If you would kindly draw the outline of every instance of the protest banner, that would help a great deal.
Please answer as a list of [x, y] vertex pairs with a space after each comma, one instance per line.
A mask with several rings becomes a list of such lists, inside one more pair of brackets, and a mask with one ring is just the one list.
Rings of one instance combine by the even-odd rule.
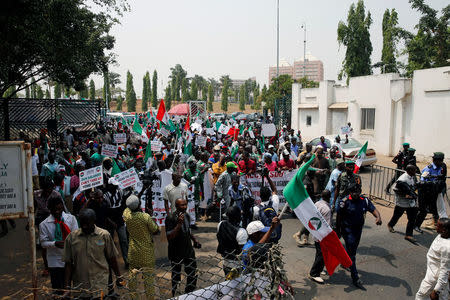
[[203, 136], [197, 136], [196, 139], [196, 146], [205, 147], [206, 147], [207, 137]]
[[116, 145], [104, 144], [102, 147], [101, 155], [113, 158], [116, 158], [117, 156], [118, 150], [118, 146]]
[[[165, 226], [165, 219], [167, 215], [162, 195], [163, 193], [163, 188], [168, 185], [172, 182], [172, 172], [168, 170], [165, 170], [161, 172], [158, 171], [154, 173], [157, 178], [153, 180], [152, 191], [152, 203], [153, 213], [152, 217], [158, 226]], [[145, 208], [145, 202], [140, 206]], [[169, 207], [170, 209], [170, 202]]]
[[345, 126], [341, 127], [341, 133], [342, 135], [346, 135], [351, 136], [353, 131], [354, 130], [350, 127], [348, 126]]
[[[296, 174], [297, 170], [293, 170], [291, 171], [283, 171], [279, 172], [275, 171], [269, 172], [269, 176], [275, 185], [277, 190], [277, 193], [280, 199], [280, 203], [285, 201], [283, 191], [286, 186], [291, 179]], [[256, 174], [246, 175], [245, 180], [247, 181], [247, 185], [251, 191], [255, 198], [255, 200], [260, 200], [260, 196], [261, 180], [261, 174], [255, 173]], [[265, 180], [265, 185], [269, 186], [266, 178]]]
[[80, 185], [80, 190], [82, 191], [98, 186], [103, 185], [103, 171], [102, 166], [98, 166], [93, 168], [92, 168], [82, 171], [79, 173]]
[[196, 221], [195, 205], [194, 192], [194, 184], [189, 183], [188, 181], [183, 178], [181, 181], [183, 183], [187, 185], [188, 187], [187, 202], [187, 213], [189, 214], [190, 218], [190, 225], [194, 225]]
[[166, 129], [163, 125], [160, 129], [161, 134], [166, 137], [168, 137], [170, 133], [168, 129]]
[[271, 123], [269, 124], [262, 124], [262, 127], [261, 132], [262, 136], [268, 137], [275, 136], [276, 132], [276, 129], [275, 124]]
[[161, 151], [162, 146], [162, 142], [160, 141], [151, 141], [151, 151], [153, 152], [157, 152]]
[[114, 178], [118, 181], [120, 189], [124, 189], [131, 186], [136, 186], [140, 181], [139, 177], [134, 167], [131, 168], [115, 175]]
[[118, 134], [114, 134], [113, 137], [115, 143], [117, 144], [121, 144], [126, 143], [127, 139], [126, 133], [120, 133]]

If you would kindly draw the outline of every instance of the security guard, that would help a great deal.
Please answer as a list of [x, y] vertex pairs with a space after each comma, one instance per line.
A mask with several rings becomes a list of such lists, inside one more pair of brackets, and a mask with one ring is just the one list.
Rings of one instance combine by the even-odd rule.
[[434, 229], [438, 219], [439, 218], [447, 218], [446, 206], [443, 197], [446, 187], [445, 182], [447, 174], [447, 168], [444, 162], [444, 153], [440, 152], [435, 152], [433, 156], [433, 162], [422, 170], [421, 177], [421, 182], [419, 185], [419, 212], [416, 219], [415, 230], [421, 233], [423, 232], [420, 228], [426, 216], [428, 211], [433, 214], [434, 224], [425, 228]]
[[368, 198], [361, 194], [361, 186], [353, 182], [348, 188], [349, 194], [347, 197], [343, 198], [339, 205], [337, 213], [337, 228], [336, 228], [338, 235], [343, 237], [345, 242], [346, 250], [353, 263], [350, 269], [353, 284], [358, 288], [364, 289], [356, 268], [356, 254], [365, 220], [365, 215], [368, 210], [376, 219], [375, 223], [378, 225], [382, 224], [381, 216], [379, 212]]
[[[410, 144], [408, 143], [403, 143], [402, 146], [403, 146], [403, 150], [399, 151], [399, 153], [393, 158], [392, 162], [396, 164], [398, 166], [395, 168], [402, 170], [407, 165], [404, 165], [404, 160], [406, 157], [408, 153], [408, 149], [410, 148]], [[396, 171], [394, 176], [388, 184], [385, 189], [386, 194], [390, 194], [390, 191], [391, 187], [397, 180], [402, 174], [404, 172]]]
[[350, 160], [345, 162], [345, 171], [340, 174], [336, 182], [335, 192], [333, 201], [334, 205], [333, 205], [332, 209], [337, 209], [340, 201], [349, 195], [348, 187], [352, 184], [362, 185], [361, 177], [354, 173], [355, 162]]

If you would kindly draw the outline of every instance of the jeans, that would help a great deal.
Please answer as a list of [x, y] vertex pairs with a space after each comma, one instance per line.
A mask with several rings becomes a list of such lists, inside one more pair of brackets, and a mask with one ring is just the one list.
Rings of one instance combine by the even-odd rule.
[[315, 260], [312, 267], [310, 271], [310, 276], [315, 277], [320, 277], [320, 273], [323, 271], [324, 267], [324, 261], [321, 249], [320, 244], [319, 242], [315, 242], [316, 253], [315, 256]]
[[171, 261], [172, 277], [172, 296], [175, 297], [176, 290], [178, 285], [181, 280], [181, 268], [184, 264], [184, 269], [186, 273], [187, 277], [186, 285], [185, 289], [185, 293], [190, 293], [196, 289], [197, 277], [197, 268], [196, 261], [194, 257], [190, 258], [184, 258], [177, 262], [175, 261]]
[[412, 236], [413, 234], [413, 230], [415, 223], [417, 212], [417, 208], [415, 207], [410, 207], [406, 208], [397, 206], [395, 206], [392, 218], [391, 219], [388, 224], [389, 226], [394, 227], [398, 221], [405, 211], [406, 211], [408, 222], [407, 221], [406, 232], [406, 236]]
[[359, 276], [356, 267], [356, 252], [359, 245], [360, 240], [362, 232], [362, 227], [360, 231], [354, 232], [349, 233], [344, 231], [343, 233], [343, 237], [345, 242], [345, 247], [347, 252], [349, 256], [352, 261], [352, 266], [350, 267], [351, 275], [353, 282], [356, 282], [359, 278]]
[[[65, 267], [56, 267], [54, 268], [49, 268], [50, 277], [51, 281], [52, 289], [56, 289], [61, 290], [64, 288]], [[55, 291], [55, 294], [63, 294], [63, 291]]]
[[115, 230], [113, 229], [109, 231], [111, 235], [112, 238], [114, 238], [114, 231], [117, 231], [119, 242], [120, 247], [122, 254], [123, 259], [126, 265], [128, 262], [128, 239], [125, 225], [122, 225]]

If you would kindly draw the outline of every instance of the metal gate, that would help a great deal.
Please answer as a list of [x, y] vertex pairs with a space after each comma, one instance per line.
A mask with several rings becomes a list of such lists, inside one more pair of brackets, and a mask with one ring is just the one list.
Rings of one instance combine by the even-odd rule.
[[20, 138], [24, 135], [30, 138], [38, 138], [42, 129], [47, 129], [50, 137], [53, 142], [57, 141], [60, 134], [73, 127], [81, 131], [86, 131], [93, 130], [100, 118], [101, 100], [95, 100], [54, 99], [37, 99], [15, 98], [5, 99], [0, 97], [0, 140], [12, 140]]
[[189, 101], [189, 114], [191, 122], [194, 122], [194, 119], [197, 115], [198, 114], [201, 118], [206, 119], [207, 115], [206, 105], [206, 101]]
[[285, 124], [289, 129], [291, 125], [291, 103], [292, 99], [291, 96], [284, 96], [283, 98], [277, 99], [275, 100], [274, 107], [274, 122], [277, 128], [279, 129], [283, 127]]

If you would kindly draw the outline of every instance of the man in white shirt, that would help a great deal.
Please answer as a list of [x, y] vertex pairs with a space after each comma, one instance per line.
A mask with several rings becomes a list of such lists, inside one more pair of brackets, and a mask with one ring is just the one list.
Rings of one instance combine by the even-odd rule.
[[427, 271], [425, 277], [422, 281], [419, 289], [416, 295], [416, 300], [429, 299], [435, 300], [440, 299], [448, 299], [449, 295], [449, 281], [450, 259], [450, 219], [446, 218], [440, 218], [437, 224], [436, 230], [439, 235], [433, 241], [427, 254]]
[[35, 147], [32, 147], [32, 154], [33, 154], [31, 158], [32, 168], [32, 176], [33, 190], [38, 190], [40, 189], [39, 182], [39, 173], [37, 165], [39, 162], [39, 156]]
[[[187, 201], [188, 188], [187, 185], [181, 182], [181, 175], [175, 172], [172, 175], [172, 183], [163, 188], [163, 196], [164, 204], [167, 214], [173, 213], [176, 211], [175, 202], [178, 199], [183, 199]], [[170, 207], [168, 206], [170, 202]]]
[[269, 188], [265, 186], [261, 187], [260, 191], [260, 195], [261, 201], [260, 205], [255, 205], [253, 208], [253, 219], [255, 220], [259, 220], [260, 218], [259, 213], [260, 215], [260, 208], [267, 206], [271, 203], [271, 205], [275, 212], [278, 213], [279, 205], [280, 202], [279, 197], [277, 194], [276, 186], [275, 185], [269, 176], [268, 172], [262, 174], [262, 179], [263, 181], [265, 176], [270, 186], [270, 190]]
[[64, 289], [64, 269], [65, 265], [63, 257], [64, 242], [69, 233], [79, 228], [75, 217], [72, 215], [64, 212], [64, 205], [61, 198], [58, 196], [51, 196], [48, 200], [48, 209], [50, 210], [50, 214], [39, 226], [39, 236], [41, 245], [43, 248], [47, 248], [47, 256], [48, 266], [53, 290], [54, 289]]

